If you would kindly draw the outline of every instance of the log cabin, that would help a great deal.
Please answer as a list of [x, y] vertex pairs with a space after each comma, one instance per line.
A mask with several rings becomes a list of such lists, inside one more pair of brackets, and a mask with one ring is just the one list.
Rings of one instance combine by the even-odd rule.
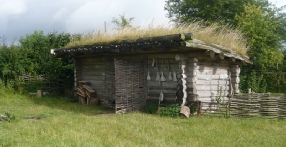
[[210, 109], [216, 102], [227, 103], [234, 93], [239, 93], [239, 80], [240, 69], [239, 65], [245, 63], [250, 63], [248, 56], [238, 54], [235, 50], [212, 43], [199, 40], [193, 37], [192, 33], [185, 33], [143, 38], [139, 38], [134, 40], [127, 40], [108, 42], [101, 42], [90, 45], [86, 45], [55, 49], [51, 49], [51, 54], [56, 58], [73, 58], [75, 67], [74, 72], [74, 86], [76, 90], [80, 81], [86, 81], [90, 82], [90, 86], [96, 91], [96, 97], [100, 100], [102, 105], [109, 107], [114, 109], [116, 113], [122, 113], [139, 110], [147, 103], [177, 103], [181, 105], [188, 105], [192, 102], [201, 102], [201, 109]]

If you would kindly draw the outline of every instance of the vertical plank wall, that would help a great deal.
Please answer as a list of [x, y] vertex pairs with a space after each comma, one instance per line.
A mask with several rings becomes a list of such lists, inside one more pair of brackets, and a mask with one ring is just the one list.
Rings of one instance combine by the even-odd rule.
[[96, 90], [97, 96], [97, 97], [101, 99], [101, 101], [104, 97], [105, 79], [105, 58], [101, 57], [86, 57], [84, 58], [76, 58], [75, 67], [76, 65], [76, 78], [77, 82], [80, 81], [86, 81], [91, 83], [91, 87]]
[[[177, 76], [180, 76], [181, 72], [180, 65], [179, 67], [179, 62], [175, 60], [175, 54], [149, 54], [148, 56], [147, 73], [149, 72], [151, 78], [152, 79], [147, 81], [147, 93], [148, 99], [147, 97], [147, 102], [152, 102], [157, 103], [159, 102], [159, 98], [161, 91], [164, 95], [164, 102], [167, 103], [174, 103], [176, 99], [176, 94], [178, 82], [180, 79], [178, 78], [177, 77], [178, 81], [174, 81], [169, 79], [169, 72], [171, 72], [173, 78], [173, 73], [176, 72]], [[164, 78], [165, 76], [166, 81], [161, 81], [159, 85], [159, 81], [156, 81], [157, 73], [158, 71], [161, 77], [163, 71]], [[153, 59], [155, 59], [155, 66], [152, 66]], [[146, 78], [148, 77], [143, 77]]]

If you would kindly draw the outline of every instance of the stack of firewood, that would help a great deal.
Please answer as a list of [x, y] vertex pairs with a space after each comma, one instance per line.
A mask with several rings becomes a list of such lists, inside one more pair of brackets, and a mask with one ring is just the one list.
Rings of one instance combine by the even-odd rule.
[[85, 81], [79, 81], [79, 85], [77, 89], [77, 93], [79, 100], [80, 103], [84, 105], [97, 105], [98, 103], [98, 99], [96, 98], [96, 94], [95, 90], [91, 87], [90, 88], [90, 83]]

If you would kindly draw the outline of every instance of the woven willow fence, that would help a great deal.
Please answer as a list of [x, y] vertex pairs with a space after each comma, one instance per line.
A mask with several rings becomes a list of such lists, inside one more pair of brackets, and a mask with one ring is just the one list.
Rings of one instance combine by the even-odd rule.
[[231, 101], [230, 106], [230, 116], [233, 117], [247, 117], [247, 118], [251, 117], [255, 117], [276, 118], [286, 118], [286, 95], [282, 96], [277, 96], [269, 94], [258, 94], [254, 93], [256, 94], [242, 94], [234, 95], [234, 96]]
[[[62, 93], [62, 92], [64, 88], [64, 81], [60, 79], [50, 79], [46, 77], [43, 75], [36, 76], [28, 75], [21, 75], [23, 76], [19, 76], [19, 80], [23, 82], [24, 85], [23, 86], [27, 87], [28, 84], [33, 83], [41, 83], [41, 86], [37, 88], [39, 88], [44, 88], [40, 90], [43, 90], [44, 90], [51, 93], [55, 93], [59, 94]], [[32, 92], [36, 92], [34, 91], [29, 91]], [[39, 90], [41, 89], [37, 89]]]

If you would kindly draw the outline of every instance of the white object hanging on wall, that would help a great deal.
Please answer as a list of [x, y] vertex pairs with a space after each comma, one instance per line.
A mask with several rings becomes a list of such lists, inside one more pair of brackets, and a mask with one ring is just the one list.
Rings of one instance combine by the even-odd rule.
[[159, 98], [160, 103], [162, 100], [163, 102], [164, 96], [163, 91], [162, 93], [161, 91]]
[[153, 68], [155, 65], [155, 59], [153, 57], [152, 66]]
[[151, 79], [150, 72], [148, 70], [147, 79], [149, 82]]
[[156, 81], [160, 81], [160, 74], [161, 73], [157, 72]]
[[173, 81], [177, 81], [177, 76], [175, 70], [173, 73]]
[[166, 77], [165, 79], [163, 72], [161, 72], [161, 77], [160, 81], [166, 81]]
[[170, 71], [169, 74], [168, 78], [171, 82], [173, 80], [172, 73]]

